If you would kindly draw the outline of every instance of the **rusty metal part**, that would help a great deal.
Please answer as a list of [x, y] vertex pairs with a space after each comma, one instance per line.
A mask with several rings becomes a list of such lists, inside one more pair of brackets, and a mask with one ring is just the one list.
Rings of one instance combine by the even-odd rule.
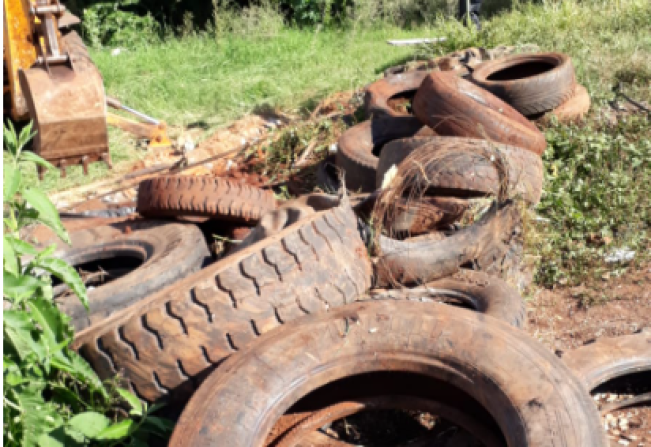
[[516, 110], [508, 104], [491, 93], [466, 80], [461, 78], [450, 72], [434, 72], [427, 76], [418, 90], [412, 103], [413, 112], [421, 121], [429, 126], [439, 135], [485, 139], [522, 148], [540, 155], [546, 148], [545, 136], [530, 122]]
[[593, 390], [607, 381], [632, 374], [651, 371], [651, 328], [647, 328], [639, 334], [628, 335], [612, 338], [600, 338], [595, 342], [567, 353], [562, 357], [564, 361], [582, 382], [588, 390]]
[[428, 73], [420, 70], [387, 77], [374, 82], [367, 87], [365, 92], [364, 103], [367, 118], [387, 116], [408, 116], [412, 114], [391, 108], [391, 100], [396, 97], [413, 98], [417, 90]]
[[[297, 423], [278, 440], [274, 447], [294, 447], [319, 428], [331, 422], [363, 411], [397, 409], [428, 412], [444, 418], [466, 430], [482, 441], [485, 447], [499, 447], [503, 445], [502, 441], [484, 422], [475, 420], [460, 409], [447, 404], [426, 399], [409, 396], [390, 395], [377, 397], [362, 398], [351, 401], [340, 402], [314, 412]], [[408, 445], [412, 447], [425, 447], [432, 444], [433, 440], [431, 435], [426, 435], [419, 439], [410, 441]], [[323, 441], [335, 443], [343, 446], [352, 444], [340, 441], [336, 441], [322, 434]], [[312, 434], [311, 440], [315, 439]], [[329, 445], [325, 443], [321, 445]]]
[[91, 61], [78, 35], [73, 32], [64, 37], [63, 43], [70, 49], [74, 69], [68, 65], [36, 66], [19, 73], [20, 82], [37, 132], [34, 141], [34, 151], [61, 169], [63, 176], [67, 166], [81, 164], [87, 174], [89, 162], [102, 161], [111, 166], [106, 125], [106, 111], [103, 81], [97, 68]]
[[31, 2], [27, 0], [4, 0], [3, 7], [3, 38], [4, 62], [6, 69], [5, 87], [11, 95], [11, 115], [14, 120], [22, 120], [28, 118], [29, 112], [18, 78], [18, 70], [27, 69], [33, 65], [37, 57], [36, 43], [33, 38], [32, 27], [32, 19], [29, 10], [31, 6]]

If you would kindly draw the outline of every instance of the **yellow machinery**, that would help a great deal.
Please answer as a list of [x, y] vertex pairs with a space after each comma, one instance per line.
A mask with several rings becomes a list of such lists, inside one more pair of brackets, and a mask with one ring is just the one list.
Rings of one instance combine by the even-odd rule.
[[109, 101], [110, 105], [145, 118], [146, 123], [135, 122], [107, 113], [107, 101], [102, 78], [96, 66], [92, 63], [86, 48], [76, 32], [66, 29], [80, 20], [68, 13], [58, 0], [3, 0], [4, 40], [4, 87], [5, 110], [10, 109], [11, 117], [17, 121], [32, 119], [35, 125], [34, 151], [59, 168], [65, 176], [65, 166], [82, 164], [86, 173], [89, 163], [102, 160], [111, 166], [108, 143], [107, 121], [112, 124], [150, 140], [150, 146], [169, 146], [165, 124], [127, 108], [114, 100]]

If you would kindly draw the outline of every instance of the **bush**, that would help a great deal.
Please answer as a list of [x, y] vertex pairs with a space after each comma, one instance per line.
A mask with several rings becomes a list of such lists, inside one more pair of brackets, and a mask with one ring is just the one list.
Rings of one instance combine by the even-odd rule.
[[[56, 169], [36, 154], [22, 151], [33, 135], [29, 124], [18, 136], [12, 125], [4, 130], [4, 148], [9, 155], [3, 167], [4, 180], [3, 203], [4, 214], [3, 239], [3, 303], [10, 306], [3, 314], [3, 442], [5, 446], [42, 446], [131, 445], [146, 445], [150, 436], [167, 437], [172, 430], [169, 421], [149, 415], [158, 407], [148, 408], [128, 391], [117, 388], [113, 382], [103, 383], [85, 360], [69, 347], [74, 335], [67, 316], [60, 312], [54, 303], [51, 277], [55, 276], [69, 287], [87, 308], [88, 302], [85, 286], [76, 270], [61, 259], [53, 256], [55, 244], [41, 250], [20, 238], [20, 229], [31, 224], [47, 225], [64, 241], [69, 242], [69, 238], [52, 203], [38, 187], [26, 184], [21, 173], [21, 163], [34, 163], [50, 169]], [[130, 417], [117, 419], [123, 401], [130, 409]]]

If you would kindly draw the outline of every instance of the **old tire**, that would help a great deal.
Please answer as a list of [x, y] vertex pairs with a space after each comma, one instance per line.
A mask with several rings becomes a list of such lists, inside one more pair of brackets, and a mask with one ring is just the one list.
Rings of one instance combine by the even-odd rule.
[[596, 342], [569, 352], [562, 356], [565, 363], [581, 381], [588, 390], [593, 390], [599, 386], [611, 380], [632, 374], [651, 371], [651, 329], [646, 329], [642, 333], [612, 338], [600, 338]]
[[508, 201], [500, 205], [496, 204], [472, 225], [457, 231], [443, 238], [417, 238], [401, 241], [381, 235], [378, 238], [378, 255], [374, 262], [375, 287], [382, 287], [427, 283], [456, 273], [463, 265], [471, 265], [478, 269], [483, 270], [504, 257], [521, 221], [520, 211], [515, 203]]
[[276, 208], [276, 204], [273, 191], [260, 189], [246, 184], [228, 179], [204, 176], [198, 177], [175, 175], [169, 175], [146, 180], [139, 184], [137, 208], [139, 213], [147, 217], [199, 216], [216, 218], [236, 222], [255, 222], [266, 212]]
[[575, 73], [570, 57], [561, 53], [538, 53], [514, 55], [484, 63], [477, 67], [471, 75], [472, 81], [502, 99], [525, 116], [529, 116], [552, 110], [567, 101], [572, 95], [575, 84]]
[[408, 198], [400, 197], [394, 202], [392, 211], [383, 215], [383, 228], [390, 236], [417, 236], [446, 228], [458, 221], [469, 208], [469, 201], [453, 197], [434, 197], [424, 196], [419, 198]]
[[[127, 267], [133, 271], [112, 281], [88, 291], [89, 311], [86, 310], [74, 294], [54, 299], [58, 307], [71, 318], [73, 327], [78, 331], [100, 322], [119, 310], [129, 307], [159, 290], [200, 269], [210, 257], [202, 232], [194, 226], [163, 222], [149, 221], [131, 221], [85, 229], [70, 233], [72, 247], [60, 241], [56, 242], [58, 249], [54, 255], [74, 266], [79, 266], [90, 263], [104, 264], [104, 271], [109, 269], [105, 266], [113, 260], [113, 266], [121, 269]], [[138, 266], [133, 268], [139, 262]]]
[[438, 135], [488, 139], [492, 141], [522, 148], [533, 152], [539, 156], [546, 148], [545, 137], [533, 124], [508, 104], [487, 91], [469, 81], [458, 78], [455, 74], [447, 72], [435, 72], [426, 77], [414, 98], [412, 106], [415, 115], [424, 123], [431, 127]]
[[371, 300], [388, 299], [411, 300], [437, 300], [450, 301], [470, 307], [474, 311], [487, 315], [505, 322], [513, 327], [520, 328], [524, 327], [526, 319], [526, 309], [525, 302], [517, 291], [506, 282], [482, 272], [472, 271], [463, 269], [451, 276], [424, 284], [411, 289], [406, 288], [402, 289], [374, 290], [369, 293]]
[[144, 400], [153, 401], [163, 397], [182, 402], [190, 396], [203, 375], [231, 354], [245, 347], [260, 335], [302, 315], [321, 311], [351, 302], [369, 288], [371, 277], [371, 266], [363, 243], [358, 234], [356, 216], [346, 202], [336, 208], [314, 214], [249, 247], [205, 268], [104, 321], [77, 334], [74, 344], [90, 362], [102, 378], [112, 377], [122, 370], [126, 385]]
[[478, 139], [446, 137], [430, 137], [425, 143], [420, 139], [410, 139], [395, 141], [386, 145], [381, 154], [376, 179], [383, 178], [385, 174], [382, 170], [387, 169], [394, 164], [400, 164], [400, 182], [422, 191], [426, 190], [431, 194], [461, 197], [474, 197], [498, 194], [503, 182], [493, 159], [500, 156], [505, 166], [509, 192], [520, 196], [532, 204], [538, 204], [542, 193], [543, 177], [542, 160], [538, 155], [520, 148]]
[[572, 96], [566, 101], [559, 106], [545, 114], [544, 116], [537, 120], [540, 124], [547, 125], [551, 122], [554, 116], [560, 124], [575, 124], [581, 122], [589, 111], [591, 104], [590, 96], [586, 88], [581, 85], [576, 84], [574, 88]]
[[338, 176], [339, 175], [334, 154], [321, 161], [317, 166], [316, 175], [316, 185], [322, 190], [327, 193], [335, 193], [339, 191], [341, 187], [341, 183]]
[[354, 191], [371, 192], [375, 190], [376, 169], [378, 165], [378, 153], [384, 144], [395, 139], [413, 136], [423, 132], [430, 132], [415, 117], [392, 117], [380, 119], [368, 120], [350, 128], [341, 136], [338, 142], [338, 150], [336, 154], [336, 165], [344, 171], [344, 181], [347, 188]]
[[411, 114], [395, 110], [389, 103], [391, 99], [397, 96], [408, 98], [413, 96], [426, 76], [428, 72], [420, 71], [413, 71], [388, 77], [387, 77], [374, 82], [367, 87], [365, 92], [364, 103], [367, 119], [383, 117], [410, 116]]
[[[502, 434], [506, 445], [522, 447], [556, 445], [568, 447], [606, 447], [607, 443], [596, 409], [586, 391], [563, 363], [535, 340], [506, 324], [486, 316], [442, 305], [434, 311], [431, 303], [405, 303], [376, 302], [351, 304], [325, 314], [303, 318], [262, 338], [246, 352], [233, 357], [208, 379], [185, 409], [171, 438], [170, 446], [262, 446], [274, 423], [294, 404], [308, 394], [322, 387], [348, 386], [346, 391], [331, 397], [340, 402], [366, 391], [367, 395], [396, 394], [426, 398], [444, 388], [450, 393], [447, 398], [473, 416], [483, 415], [484, 420]], [[362, 391], [351, 384], [358, 384], [369, 389]], [[445, 400], [440, 394], [431, 400]]]

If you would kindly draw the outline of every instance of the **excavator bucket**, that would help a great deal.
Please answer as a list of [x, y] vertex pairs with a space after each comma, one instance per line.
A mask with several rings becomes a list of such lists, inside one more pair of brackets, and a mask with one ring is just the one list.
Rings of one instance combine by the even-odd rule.
[[73, 33], [63, 38], [71, 56], [69, 63], [57, 64], [40, 64], [26, 70], [19, 70], [20, 86], [23, 92], [31, 118], [34, 122], [37, 133], [34, 140], [34, 151], [59, 168], [64, 176], [66, 166], [82, 164], [86, 174], [89, 163], [102, 160], [111, 166], [110, 162], [106, 118], [106, 99], [102, 77], [97, 68], [88, 57], [78, 36]]

